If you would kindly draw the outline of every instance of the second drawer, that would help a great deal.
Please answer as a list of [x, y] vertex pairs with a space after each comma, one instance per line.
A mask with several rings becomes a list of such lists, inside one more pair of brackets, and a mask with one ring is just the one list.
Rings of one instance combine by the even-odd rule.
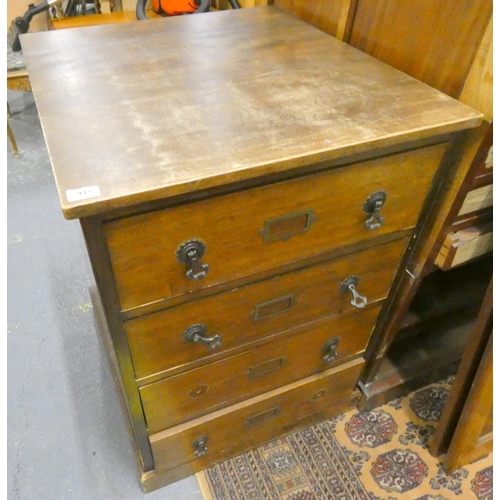
[[359, 355], [364, 351], [380, 308], [374, 307], [361, 311], [323, 319], [296, 329], [287, 338], [267, 344], [220, 361], [141, 387], [140, 392], [149, 432], [151, 434], [192, 419], [225, 406], [319, 372]]
[[[341, 284], [349, 277], [356, 276], [359, 280], [356, 290], [366, 298], [368, 306], [386, 297], [399, 261], [407, 243], [407, 238], [379, 246], [342, 258], [241, 288], [185, 304], [125, 322], [125, 329], [127, 333], [137, 380], [145, 379], [156, 374], [166, 375], [171, 370], [186, 370], [186, 365], [192, 363], [200, 364], [219, 358], [221, 354], [274, 334], [328, 316], [342, 313], [354, 309], [352, 292], [347, 289], [341, 290]], [[215, 339], [209, 342], [186, 340], [189, 334], [202, 327], [206, 329], [205, 338]]]

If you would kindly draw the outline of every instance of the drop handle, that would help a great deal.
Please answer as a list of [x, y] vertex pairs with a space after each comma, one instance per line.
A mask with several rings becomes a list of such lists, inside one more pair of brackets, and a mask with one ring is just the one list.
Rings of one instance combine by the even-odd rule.
[[371, 194], [365, 202], [363, 207], [364, 211], [369, 217], [365, 222], [365, 226], [368, 230], [372, 230], [379, 229], [382, 225], [384, 221], [384, 217], [379, 213], [384, 204], [387, 198], [387, 194], [384, 190], [380, 190]]
[[355, 307], [360, 309], [364, 308], [367, 304], [367, 298], [358, 293], [356, 287], [359, 282], [359, 278], [356, 276], [350, 276], [343, 281], [341, 285], [340, 289], [342, 293], [350, 292], [353, 298], [350, 303]]
[[218, 334], [211, 336], [212, 337], [207, 336], [207, 329], [205, 325], [201, 324], [195, 324], [187, 328], [181, 337], [187, 342], [198, 343], [204, 343], [208, 348], [213, 349], [219, 347], [222, 343], [222, 337]]
[[196, 239], [192, 240], [189, 240], [180, 245], [176, 252], [176, 257], [178, 261], [186, 265], [186, 272], [185, 274], [188, 279], [195, 280], [199, 280], [203, 278], [207, 275], [210, 266], [201, 262], [201, 258], [205, 254], [206, 248], [205, 244], [201, 241]]

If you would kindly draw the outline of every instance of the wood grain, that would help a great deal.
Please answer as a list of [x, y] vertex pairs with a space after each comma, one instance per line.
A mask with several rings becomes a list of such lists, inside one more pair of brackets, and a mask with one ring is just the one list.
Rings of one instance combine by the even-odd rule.
[[375, 2], [371, 0], [358, 0], [353, 24], [349, 39], [350, 44], [404, 72], [451, 96], [458, 98], [469, 74], [470, 69], [492, 16], [493, 1], [487, 0], [457, 3], [453, 0], [444, 0], [437, 2], [430, 0], [382, 0]]
[[483, 113], [485, 120], [489, 122], [493, 121], [493, 22], [493, 18], [491, 18], [484, 33], [483, 38], [477, 52], [461, 93], [459, 100], [464, 103]]
[[299, 18], [315, 26], [325, 32], [341, 40], [343, 39], [346, 27], [349, 11], [351, 4], [351, 0], [273, 0], [273, 5], [293, 14]]
[[435, 269], [434, 262], [447, 234], [451, 231], [464, 198], [470, 188], [472, 179], [480, 172], [492, 140], [492, 124], [483, 119], [481, 126], [475, 129], [467, 131], [462, 137], [455, 139], [454, 144], [451, 143], [452, 159], [445, 176], [443, 186], [434, 206], [432, 217], [428, 220], [433, 222], [427, 224], [423, 243], [416, 253], [410, 270], [414, 276], [423, 276]]
[[491, 426], [491, 415], [493, 411], [493, 332], [491, 330], [489, 340], [479, 366], [470, 392], [464, 406], [462, 413], [446, 456], [446, 471], [451, 472], [493, 451], [493, 434]]
[[[56, 180], [63, 214], [70, 219], [171, 196], [196, 191], [316, 163], [415, 139], [461, 130], [479, 124], [480, 114], [276, 8], [261, 7], [153, 20], [22, 35], [23, 49]], [[66, 190], [98, 185], [101, 195], [68, 203]]]
[[[493, 280], [491, 280], [475, 322], [471, 330], [470, 338], [435, 433], [429, 442], [429, 451], [434, 456], [439, 456], [449, 451], [450, 445], [454, 440], [454, 450], [449, 457], [453, 460], [461, 459], [475, 448], [484, 427], [488, 423], [491, 406], [491, 385], [492, 381], [491, 368], [491, 348], [493, 313]], [[478, 419], [471, 419], [470, 415], [477, 412]], [[460, 421], [460, 430], [457, 426]], [[464, 411], [466, 404], [468, 408]]]
[[[368, 306], [382, 301], [386, 296], [407, 241], [405, 239], [374, 248], [334, 261], [226, 292], [125, 322], [124, 327], [127, 332], [136, 376], [142, 384], [148, 382], [151, 375], [164, 376], [180, 370], [191, 368], [193, 363], [198, 364], [212, 362], [265, 338], [324, 317], [354, 310], [351, 293], [341, 293], [340, 287], [343, 280], [352, 275], [359, 276], [358, 292], [367, 297]], [[219, 334], [223, 340], [219, 348], [212, 349], [201, 343], [186, 343], [181, 336], [189, 326], [200, 323], [206, 326], [208, 336]], [[260, 311], [261, 319], [254, 321], [256, 305], [279, 299], [281, 297], [291, 297], [293, 302], [289, 309], [264, 315]], [[289, 301], [281, 301], [287, 306]]]
[[[326, 420], [346, 412], [354, 408], [359, 398], [359, 392], [355, 390], [350, 398], [322, 409], [316, 412], [299, 419], [295, 419], [285, 424], [279, 429], [273, 428], [260, 434], [252, 436], [246, 440], [237, 442], [229, 449], [224, 450], [211, 458], [211, 463], [216, 463], [238, 455], [244, 452], [261, 445], [279, 436], [285, 436], [290, 433]], [[184, 478], [206, 468], [207, 464], [201, 461], [192, 461], [162, 472], [152, 471], [142, 474], [141, 480], [144, 491], [148, 492]]]
[[[134, 217], [127, 218], [106, 224], [107, 243], [112, 262], [122, 309], [126, 310], [156, 301], [166, 301], [170, 298], [189, 293], [325, 252], [331, 249], [413, 227], [446, 145], [439, 145], [354, 165], [329, 172]], [[287, 241], [278, 240], [266, 243], [261, 233], [268, 219], [312, 209], [316, 219], [308, 231], [293, 236]], [[186, 268], [176, 258], [176, 250], [183, 242], [196, 238], [206, 244], [206, 252], [201, 261], [211, 266], [206, 276], [197, 281], [186, 278]], [[381, 189], [387, 191], [387, 200], [381, 211], [385, 220], [380, 229], [368, 230], [365, 226], [367, 215], [362, 208], [369, 195]]]
[[[140, 392], [150, 434], [154, 433], [219, 409], [226, 406], [341, 364], [361, 355], [365, 348], [373, 325], [380, 308], [375, 307], [355, 313], [328, 318], [294, 329], [286, 339], [270, 343], [211, 364], [141, 387]], [[324, 360], [324, 344], [333, 337], [338, 337], [337, 357], [331, 361]]]
[[[156, 470], [160, 471], [178, 466], [185, 461], [196, 460], [207, 464], [213, 461], [212, 455], [234, 447], [238, 442], [247, 440], [250, 436], [276, 429], [280, 431], [283, 425], [316, 412], [322, 408], [338, 403], [349, 398], [352, 393], [363, 362], [362, 357], [318, 375], [312, 376], [257, 397], [252, 398], [214, 413], [209, 416], [197, 419], [151, 436], [151, 441]], [[208, 451], [203, 457], [195, 458], [192, 442], [200, 436], [208, 436], [207, 447]], [[259, 423], [250, 424], [257, 421], [257, 415], [264, 415]]]

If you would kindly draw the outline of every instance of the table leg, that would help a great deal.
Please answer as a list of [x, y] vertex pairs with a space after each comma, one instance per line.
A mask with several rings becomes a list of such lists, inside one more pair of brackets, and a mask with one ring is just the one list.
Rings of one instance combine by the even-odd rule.
[[12, 151], [15, 158], [19, 157], [19, 153], [15, 139], [15, 138], [9, 123], [7, 121], [7, 133], [10, 140], [12, 147]]

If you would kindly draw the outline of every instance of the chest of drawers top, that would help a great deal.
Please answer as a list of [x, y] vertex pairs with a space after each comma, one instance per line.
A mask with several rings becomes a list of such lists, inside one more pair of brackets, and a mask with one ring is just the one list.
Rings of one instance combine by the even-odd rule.
[[22, 37], [23, 49], [58, 188], [63, 213], [68, 219], [92, 216], [174, 196], [186, 196], [263, 176], [305, 170], [313, 164], [331, 164], [344, 157], [465, 129], [479, 124], [481, 114], [272, 6], [112, 25], [30, 34]]

